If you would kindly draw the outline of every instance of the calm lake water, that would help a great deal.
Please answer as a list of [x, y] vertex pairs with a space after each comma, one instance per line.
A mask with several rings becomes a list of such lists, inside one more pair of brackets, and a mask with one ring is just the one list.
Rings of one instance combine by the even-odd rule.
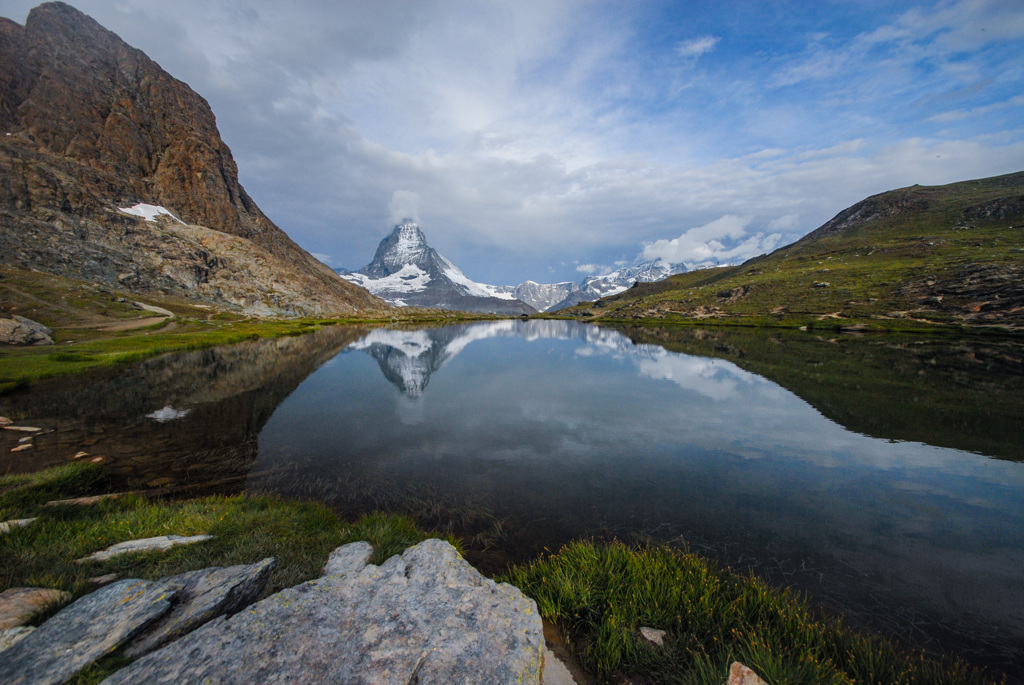
[[269, 491], [328, 502], [348, 515], [381, 508], [409, 512], [470, 539], [470, 559], [490, 572], [582, 535], [670, 542], [800, 591], [852, 621], [931, 649], [956, 652], [979, 663], [1019, 672], [1024, 663], [1024, 364], [1024, 344], [1004, 339], [955, 340], [783, 332], [648, 328], [610, 329], [567, 322], [516, 320], [414, 330], [331, 327], [315, 334], [167, 356], [104, 373], [48, 383], [0, 399], [0, 412], [50, 429], [29, 452], [11, 454], [6, 440], [0, 470], [29, 470], [65, 461], [80, 448], [104, 457], [125, 487], [195, 487], [181, 492]]

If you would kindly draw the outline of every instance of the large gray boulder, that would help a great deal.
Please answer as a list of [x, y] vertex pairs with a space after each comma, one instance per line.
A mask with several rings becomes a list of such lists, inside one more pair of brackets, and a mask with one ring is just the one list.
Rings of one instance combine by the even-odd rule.
[[79, 599], [56, 614], [39, 627], [4, 651], [0, 660], [0, 683], [7, 685], [54, 685], [65, 682], [76, 673], [117, 648], [138, 633], [168, 610], [174, 593], [159, 583], [135, 579], [127, 579], [108, 586]]
[[427, 540], [378, 566], [366, 565], [368, 546], [363, 543], [334, 552], [323, 577], [282, 591], [229, 618], [219, 618], [139, 660], [108, 678], [104, 684], [214, 682], [221, 683], [342, 683], [359, 684], [456, 683], [522, 684], [539, 683], [544, 641], [536, 604], [514, 587], [486, 579], [443, 540]]
[[53, 331], [42, 324], [14, 314], [11, 318], [0, 318], [0, 344], [21, 345], [50, 345], [54, 344], [51, 336]]
[[276, 564], [276, 559], [269, 558], [255, 564], [234, 566], [226, 568], [215, 567], [189, 572], [160, 580], [165, 587], [177, 593], [172, 609], [132, 642], [123, 652], [126, 657], [134, 659], [144, 655], [208, 622], [217, 617], [234, 613], [253, 603], [262, 592]]

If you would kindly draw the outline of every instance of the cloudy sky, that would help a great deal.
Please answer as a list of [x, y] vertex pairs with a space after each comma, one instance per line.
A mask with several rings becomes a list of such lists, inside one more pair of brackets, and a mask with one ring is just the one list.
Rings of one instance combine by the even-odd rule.
[[[209, 100], [237, 161], [242, 182], [264, 211], [299, 243], [336, 267], [361, 268], [400, 214], [418, 217], [430, 243], [478, 282], [571, 281], [646, 257], [694, 263], [740, 261], [794, 240], [869, 194], [916, 183], [937, 184], [1024, 170], [1024, 5], [1021, 0], [899, 1], [887, 0], [610, 2], [578, 0], [252, 0], [76, 0], [72, 3], [146, 53]], [[23, 22], [34, 1], [0, 0], [0, 14]]]

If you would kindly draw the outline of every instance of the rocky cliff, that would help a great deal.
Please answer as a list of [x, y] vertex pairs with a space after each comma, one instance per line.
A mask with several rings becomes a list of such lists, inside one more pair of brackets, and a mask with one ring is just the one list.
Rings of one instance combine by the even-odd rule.
[[[63, 3], [47, 3], [32, 10], [24, 26], [0, 17], [0, 226], [0, 260], [26, 268], [118, 285], [137, 292], [178, 294], [258, 314], [349, 314], [386, 306], [370, 294], [347, 283], [297, 245], [261, 212], [239, 183], [231, 152], [221, 139], [209, 104], [187, 85], [169, 75], [159, 65], [84, 14]], [[141, 204], [165, 208], [166, 215], [134, 216], [119, 210]]]

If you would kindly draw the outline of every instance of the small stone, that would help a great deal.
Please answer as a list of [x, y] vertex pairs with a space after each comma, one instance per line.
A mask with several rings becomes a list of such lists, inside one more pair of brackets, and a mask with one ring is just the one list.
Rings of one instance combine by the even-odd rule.
[[664, 639], [666, 635], [666, 631], [664, 630], [647, 627], [640, 627], [640, 633], [644, 639], [660, 647], [664, 645]]
[[33, 445], [30, 443], [24, 444], [17, 447], [11, 449], [10, 452], [14, 453], [26, 451], [32, 449]]
[[127, 541], [116, 544], [75, 561], [79, 564], [90, 562], [105, 561], [113, 557], [125, 554], [152, 551], [165, 551], [177, 546], [198, 543], [212, 538], [214, 536], [202, 534], [188, 537], [173, 535], [160, 536]]
[[30, 442], [35, 438], [31, 435], [19, 438], [19, 443], [23, 443]]
[[763, 680], [751, 669], [739, 662], [733, 662], [730, 668], [729, 677], [726, 685], [767, 685], [767, 683]]
[[75, 498], [51, 501], [47, 502], [44, 506], [50, 507], [67, 505], [90, 506], [106, 499], [119, 498], [128, 493], [109, 493], [100, 495]]
[[11, 425], [13, 422], [9, 417], [1, 416], [0, 417], [0, 427]]
[[88, 460], [90, 463], [101, 464], [105, 462], [106, 461], [106, 457], [102, 456], [98, 456]]
[[25, 637], [27, 637], [35, 628], [31, 626], [19, 626], [17, 627], [4, 630], [0, 630], [0, 652], [6, 650]]
[[575, 680], [569, 670], [562, 661], [557, 658], [553, 651], [546, 647], [544, 648], [544, 662], [541, 674], [541, 682], [544, 685], [577, 685]]
[[89, 453], [88, 453], [84, 451], [80, 451], [70, 458], [73, 460], [77, 460], [89, 456]]
[[0, 594], [0, 629], [7, 629], [26, 624], [37, 613], [48, 605], [59, 602], [65, 602], [71, 599], [72, 595], [67, 592], [55, 589], [18, 587], [6, 590]]
[[0, 534], [4, 534], [15, 528], [26, 527], [37, 519], [34, 516], [33, 518], [19, 519], [0, 522]]
[[0, 681], [6, 685], [55, 685], [62, 683], [103, 656], [113, 651], [167, 611], [175, 592], [158, 583], [135, 579], [125, 579], [82, 597], [59, 612], [4, 652], [0, 664]]
[[87, 582], [98, 587], [110, 584], [118, 579], [119, 574], [115, 573], [108, 574], [92, 577], [87, 579]]
[[28, 432], [32, 433], [39, 432], [43, 429], [37, 427], [9, 425], [5, 425], [4, 428], [6, 430], [22, 432]]

